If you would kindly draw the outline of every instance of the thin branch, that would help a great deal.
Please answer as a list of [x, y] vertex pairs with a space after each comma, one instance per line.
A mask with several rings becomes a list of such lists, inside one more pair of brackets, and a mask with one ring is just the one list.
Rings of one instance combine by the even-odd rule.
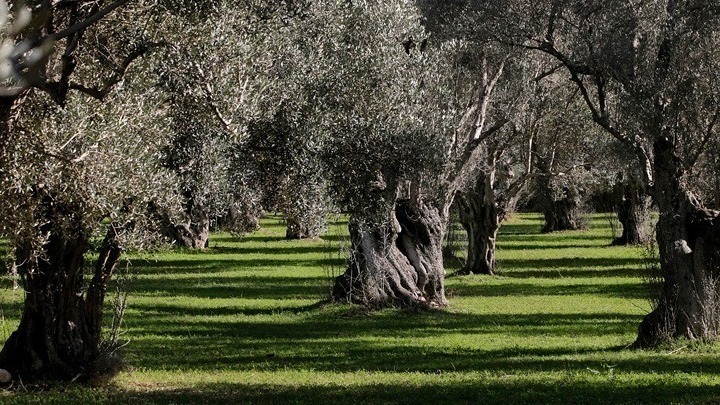
[[704, 151], [713, 133], [714, 128], [717, 122], [720, 117], [720, 106], [718, 106], [715, 111], [708, 125], [703, 137], [702, 141], [700, 145], [693, 156], [688, 161], [686, 165], [686, 169], [690, 169], [695, 165], [697, 161]]
[[143, 44], [126, 56], [122, 62], [117, 66], [112, 75], [104, 79], [102, 85], [98, 86], [90, 87], [77, 83], [69, 83], [69, 89], [79, 91], [101, 101], [109, 94], [116, 85], [122, 81], [124, 76], [132, 63], [136, 60], [144, 56], [153, 49], [163, 45], [163, 43], [154, 43]]
[[68, 28], [57, 33], [51, 34], [39, 39], [36, 43], [41, 43], [47, 40], [57, 41], [89, 27], [116, 9], [130, 1], [128, 0], [115, 0], [115, 1], [84, 20]]
[[[205, 94], [206, 101], [211, 108], [213, 113], [227, 131], [234, 133], [232, 126], [233, 120], [224, 116], [219, 107], [215, 101], [214, 90], [205, 72], [199, 63], [195, 62], [194, 64], [201, 78], [205, 82], [205, 86], [202, 87]], [[243, 98], [244, 96], [244, 91], [247, 85], [247, 79], [243, 86]]]
[[542, 73], [533, 79], [533, 81], [537, 83], [541, 81], [545, 78], [552, 75], [564, 66], [562, 63], [560, 63], [549, 70], [545, 72]]

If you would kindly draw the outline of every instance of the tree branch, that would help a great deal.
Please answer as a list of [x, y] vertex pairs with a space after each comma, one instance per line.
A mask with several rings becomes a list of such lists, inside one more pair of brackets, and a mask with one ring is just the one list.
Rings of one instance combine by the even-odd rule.
[[108, 95], [117, 84], [121, 82], [131, 64], [136, 60], [142, 57], [152, 50], [163, 45], [163, 43], [158, 43], [152, 42], [143, 44], [139, 46], [124, 58], [122, 62], [117, 66], [112, 75], [104, 79], [102, 85], [98, 86], [90, 87], [77, 83], [69, 83], [69, 89], [79, 91], [101, 101]]

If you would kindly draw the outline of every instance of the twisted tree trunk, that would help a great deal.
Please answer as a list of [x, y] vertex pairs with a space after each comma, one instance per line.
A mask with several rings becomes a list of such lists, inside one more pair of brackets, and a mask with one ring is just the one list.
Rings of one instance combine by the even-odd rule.
[[310, 227], [305, 224], [300, 220], [286, 216], [285, 219], [287, 227], [286, 228], [286, 239], [291, 240], [314, 239], [318, 238], [319, 234], [314, 228]]
[[537, 166], [540, 172], [545, 174], [539, 178], [537, 185], [540, 205], [544, 216], [545, 222], [541, 231], [545, 233], [558, 231], [575, 230], [582, 229], [583, 225], [582, 210], [580, 196], [573, 190], [567, 187], [563, 187], [561, 193], [557, 193], [553, 185], [552, 164], [545, 159], [537, 158]]
[[653, 346], [673, 338], [706, 339], [716, 338], [720, 331], [720, 212], [702, 208], [697, 200], [686, 189], [683, 182], [683, 169], [676, 155], [672, 141], [668, 139], [659, 139], [654, 145], [655, 197], [660, 213], [657, 229], [657, 239], [660, 256], [660, 267], [662, 282], [656, 308], [642, 320], [635, 345], [641, 347]]
[[208, 247], [209, 243], [210, 221], [209, 217], [206, 211], [201, 209], [196, 208], [185, 215], [185, 220], [181, 223], [172, 225], [168, 228], [171, 238], [175, 241], [178, 246], [185, 247], [191, 249], [204, 249]]
[[468, 242], [467, 255], [465, 266], [457, 273], [461, 275], [478, 274], [495, 275], [495, 260], [496, 238], [505, 214], [495, 199], [494, 192], [490, 185], [492, 181], [491, 176], [481, 175], [474, 189], [468, 192], [457, 194], [457, 203], [460, 221], [467, 233]]
[[554, 199], [550, 193], [545, 200], [543, 206], [543, 211], [545, 222], [541, 231], [545, 233], [560, 231], [584, 229], [582, 211], [578, 197], [568, 188], [564, 188], [562, 198], [558, 199]]
[[157, 207], [152, 204], [149, 208], [151, 212], [155, 215], [160, 227], [161, 234], [171, 240], [178, 246], [191, 249], [203, 249], [207, 248], [209, 244], [210, 220], [208, 213], [203, 209], [199, 207], [193, 207], [186, 210], [183, 214], [183, 220], [179, 223], [174, 222], [170, 217], [167, 212], [163, 212]]
[[[114, 229], [106, 237], [88, 291], [84, 294], [83, 276], [84, 256], [89, 246], [88, 239], [80, 229], [68, 230], [54, 225], [63, 208], [58, 208], [51, 220], [42, 225], [39, 230], [50, 237], [38, 250], [29, 240], [18, 244], [16, 251], [16, 262], [26, 293], [23, 314], [17, 330], [11, 334], [0, 352], [0, 368], [10, 371], [13, 376], [28, 381], [47, 379], [58, 380], [73, 380], [87, 378], [109, 371], [102, 368], [100, 349], [103, 305], [106, 288], [120, 255], [120, 248], [115, 239]], [[46, 210], [53, 210], [52, 205], [45, 204]]]
[[623, 228], [621, 236], [614, 239], [612, 245], [639, 245], [647, 242], [649, 237], [648, 233], [650, 217], [651, 198], [645, 191], [644, 187], [638, 182], [631, 180], [620, 184], [620, 191], [617, 193], [619, 197], [619, 202], [617, 206], [617, 211], [618, 219]]
[[391, 214], [390, 223], [378, 229], [367, 228], [354, 217], [349, 224], [352, 247], [352, 254], [349, 265], [345, 273], [336, 278], [331, 297], [336, 301], [348, 301], [374, 307], [440, 307], [446, 305], [444, 286], [445, 271], [442, 260], [442, 240], [446, 225], [443, 215], [435, 208], [422, 204], [412, 204], [406, 200], [397, 203], [394, 210]]

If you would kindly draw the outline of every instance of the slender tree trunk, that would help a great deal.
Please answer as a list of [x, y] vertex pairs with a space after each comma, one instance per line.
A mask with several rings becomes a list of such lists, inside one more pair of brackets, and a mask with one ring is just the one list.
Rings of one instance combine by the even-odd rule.
[[71, 380], [89, 378], [110, 370], [104, 370], [100, 360], [100, 350], [103, 304], [106, 287], [119, 258], [120, 250], [113, 230], [106, 236], [89, 289], [85, 296], [83, 281], [84, 255], [88, 248], [88, 241], [81, 231], [63, 230], [49, 222], [43, 225], [41, 231], [51, 234], [46, 242], [38, 251], [29, 240], [19, 244], [16, 250], [16, 262], [26, 293], [23, 314], [18, 328], [8, 339], [0, 352], [0, 368], [10, 371], [13, 376], [21, 378], [25, 381], [48, 380]]
[[440, 307], [446, 305], [444, 286], [445, 272], [442, 259], [442, 240], [446, 226], [445, 218], [437, 209], [423, 204], [412, 204], [406, 201], [397, 203], [390, 219], [390, 224], [378, 229], [368, 229], [354, 217], [349, 224], [352, 247], [352, 254], [349, 266], [345, 273], [336, 278], [335, 285], [332, 292], [332, 298], [337, 301], [349, 301], [373, 307]]
[[622, 184], [618, 193], [619, 199], [617, 207], [618, 220], [622, 224], [623, 230], [621, 236], [613, 240], [612, 245], [639, 245], [647, 242], [649, 237], [648, 233], [650, 217], [651, 198], [645, 191], [644, 187], [638, 182], [632, 179]]
[[660, 138], [654, 145], [655, 197], [660, 213], [657, 229], [657, 239], [660, 256], [660, 269], [663, 282], [655, 309], [642, 320], [635, 345], [641, 347], [653, 346], [672, 338], [683, 337], [691, 339], [716, 339], [720, 330], [720, 212], [703, 209], [691, 193], [687, 192], [683, 182], [683, 170], [675, 153], [672, 141]]

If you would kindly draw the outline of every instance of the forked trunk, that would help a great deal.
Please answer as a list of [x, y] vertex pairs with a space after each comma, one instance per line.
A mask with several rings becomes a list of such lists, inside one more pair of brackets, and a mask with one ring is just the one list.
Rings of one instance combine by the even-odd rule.
[[640, 245], [648, 241], [649, 236], [649, 229], [651, 198], [645, 191], [642, 185], [637, 182], [630, 181], [621, 185], [620, 192], [618, 192], [618, 200], [617, 211], [618, 219], [623, 228], [621, 236], [614, 239], [612, 245]]
[[352, 254], [349, 265], [345, 273], [336, 278], [331, 297], [336, 301], [348, 301], [374, 307], [386, 307], [391, 306], [408, 308], [419, 307], [440, 307], [446, 305], [444, 286], [445, 272], [442, 259], [442, 240], [446, 225], [445, 220], [437, 209], [421, 204], [417, 205], [399, 201], [391, 215], [390, 224], [378, 229], [367, 229], [356, 219], [351, 220], [349, 227], [352, 244]]
[[477, 192], [470, 192], [458, 195], [457, 199], [460, 221], [467, 233], [468, 242], [467, 257], [464, 267], [457, 273], [462, 275], [473, 274], [495, 275], [495, 261], [496, 239], [501, 224], [502, 214], [496, 203], [485, 198]]
[[0, 368], [10, 371], [13, 376], [24, 381], [47, 380], [72, 380], [89, 378], [108, 371], [104, 369], [100, 361], [101, 354], [100, 350], [103, 302], [107, 285], [120, 255], [120, 249], [111, 231], [105, 239], [95, 271], [86, 296], [84, 292], [83, 279], [84, 255], [88, 248], [88, 241], [81, 231], [65, 233], [46, 224], [42, 228], [51, 235], [39, 251], [29, 242], [20, 244], [16, 251], [16, 262], [26, 293], [23, 313], [18, 329], [11, 334], [0, 353]]
[[674, 152], [671, 141], [661, 139], [654, 144], [655, 197], [660, 211], [657, 233], [662, 281], [654, 310], [643, 319], [635, 345], [641, 347], [653, 346], [673, 338], [682, 337], [693, 339], [714, 339], [720, 331], [720, 212], [703, 209], [695, 198], [686, 190], [682, 181], [683, 170]]

